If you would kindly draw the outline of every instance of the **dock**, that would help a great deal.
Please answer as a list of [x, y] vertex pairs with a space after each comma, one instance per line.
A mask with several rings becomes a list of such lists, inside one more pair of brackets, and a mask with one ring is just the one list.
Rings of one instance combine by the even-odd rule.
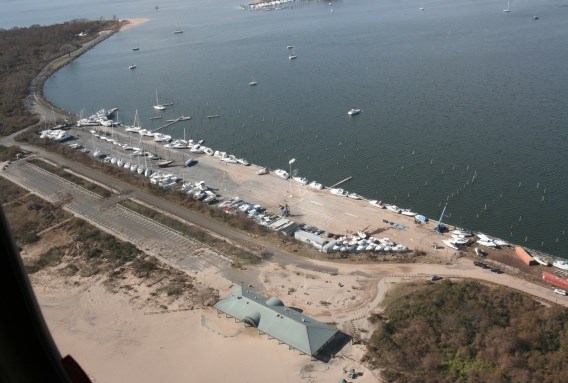
[[338, 182], [331, 186], [330, 187], [330, 188], [334, 188], [352, 179], [352, 176], [350, 176]]
[[180, 118], [178, 118], [170, 122], [151, 131], [153, 133], [165, 128], [174, 124], [179, 121], [180, 121]]

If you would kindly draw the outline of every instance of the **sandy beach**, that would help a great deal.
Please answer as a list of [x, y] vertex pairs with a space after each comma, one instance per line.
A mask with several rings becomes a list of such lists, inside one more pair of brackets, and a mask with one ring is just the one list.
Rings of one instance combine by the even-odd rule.
[[[346, 377], [344, 370], [354, 369], [364, 374], [357, 380], [365, 383], [378, 380], [358, 362], [365, 352], [362, 345], [347, 345], [338, 356], [327, 364], [315, 361], [264, 335], [259, 337], [254, 329], [218, 314], [213, 308], [164, 310], [133, 298], [132, 294], [111, 292], [98, 281], [93, 280], [78, 286], [69, 281], [65, 283], [46, 272], [31, 276], [35, 291], [51, 332], [62, 355], [71, 354], [95, 382], [152, 382], [221, 381], [254, 382], [327, 382]], [[282, 270], [274, 275], [271, 271], [277, 266], [269, 263], [263, 267], [263, 275], [271, 275], [270, 279], [264, 278], [264, 284], [285, 283], [300, 289], [305, 285], [312, 301], [330, 299], [329, 282], [323, 278], [308, 274], [309, 284], [304, 282], [304, 275], [294, 271]], [[351, 300], [344, 294], [338, 294], [336, 299], [342, 312]], [[283, 295], [286, 304], [305, 303], [299, 299]], [[306, 306], [308, 313], [317, 314], [322, 312], [321, 308]], [[342, 283], [356, 283], [355, 277], [347, 277]], [[363, 300], [357, 299], [354, 304], [360, 305]], [[331, 320], [333, 311], [326, 310]], [[227, 285], [223, 294], [231, 290]], [[280, 288], [272, 290], [281, 293]]]
[[125, 30], [138, 26], [147, 22], [151, 20], [147, 18], [132, 18], [130, 19], [124, 19], [125, 23], [120, 27], [120, 30]]

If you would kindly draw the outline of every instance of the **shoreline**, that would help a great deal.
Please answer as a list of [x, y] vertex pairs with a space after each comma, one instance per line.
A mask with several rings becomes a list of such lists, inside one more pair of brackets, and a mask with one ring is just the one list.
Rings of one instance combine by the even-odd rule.
[[71, 118], [77, 118], [77, 115], [64, 110], [48, 100], [43, 91], [45, 82], [55, 73], [60, 69], [110, 37], [116, 33], [125, 30], [138, 26], [150, 21], [148, 18], [135, 18], [131, 19], [123, 19], [119, 20], [120, 25], [117, 29], [100, 31], [96, 36], [68, 55], [61, 56], [53, 60], [41, 69], [41, 70], [32, 80], [28, 88], [29, 93], [24, 102], [25, 106], [32, 114], [36, 114], [41, 118], [37, 125], [49, 118], [50, 112], [55, 114], [56, 124], [58, 119], [65, 120]]
[[[148, 18], [136, 18], [132, 19], [122, 19], [118, 21], [122, 24], [117, 30], [111, 31], [103, 31], [95, 38], [91, 40], [82, 47], [73, 52], [70, 58], [63, 56], [48, 64], [32, 82], [41, 76], [41, 80], [34, 86], [41, 91], [35, 93], [30, 85], [30, 96], [32, 108], [34, 108], [34, 104], [33, 99], [44, 108], [48, 109], [41, 112], [37, 112], [37, 105], [35, 112], [43, 118], [48, 118], [49, 114], [55, 111], [59, 113], [59, 117], [63, 119], [70, 118], [77, 118], [78, 116], [72, 113], [68, 112], [53, 104], [47, 99], [43, 93], [43, 85], [47, 79], [62, 67], [103, 41], [117, 32], [138, 26], [150, 21]], [[566, 259], [561, 256], [547, 253], [518, 244], [510, 242], [511, 246], [520, 246], [527, 249], [531, 254], [553, 258], [562, 260]], [[53, 66], [54, 62], [63, 59], [61, 64], [55, 67]], [[457, 226], [445, 222], [445, 226], [457, 228]], [[436, 220], [431, 219], [430, 222], [436, 223]], [[260, 4], [266, 1], [259, 1]], [[43, 73], [46, 68], [49, 70]], [[44, 121], [40, 118], [40, 122]], [[261, 167], [261, 165], [255, 165]], [[501, 239], [496, 237], [491, 237]]]

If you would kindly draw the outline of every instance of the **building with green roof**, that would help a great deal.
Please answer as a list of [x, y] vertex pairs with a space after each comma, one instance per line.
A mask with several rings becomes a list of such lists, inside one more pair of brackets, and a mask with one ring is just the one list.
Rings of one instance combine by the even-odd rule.
[[218, 312], [222, 312], [229, 316], [248, 325], [255, 327], [258, 331], [278, 340], [303, 353], [315, 358], [332, 354], [338, 343], [344, 341], [346, 337], [341, 331], [307, 316], [296, 309], [288, 307], [277, 297], [267, 298], [243, 286], [239, 286], [229, 295], [214, 305]]

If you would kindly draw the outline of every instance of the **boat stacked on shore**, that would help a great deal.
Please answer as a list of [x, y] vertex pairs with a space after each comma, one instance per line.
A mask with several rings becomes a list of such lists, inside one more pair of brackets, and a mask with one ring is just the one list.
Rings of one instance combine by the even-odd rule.
[[[166, 153], [171, 149], [187, 149], [194, 154], [201, 154], [218, 157], [220, 162], [247, 166], [251, 165], [247, 160], [228, 153], [203, 146], [203, 140], [174, 140], [168, 135], [143, 129], [137, 126], [125, 127], [125, 131], [131, 140], [133, 131], [140, 134], [138, 147], [134, 144], [120, 142], [120, 136], [114, 137], [107, 132], [115, 129], [104, 129], [107, 126], [98, 124], [102, 129], [91, 129], [94, 144], [95, 138], [111, 143], [111, 155], [102, 153], [97, 145], [93, 145], [93, 155], [110, 164], [150, 178], [151, 183], [163, 188], [172, 188], [190, 194], [192, 198], [208, 203], [213, 203], [224, 200], [211, 189], [202, 190], [203, 185], [193, 185], [170, 173], [154, 172], [150, 161], [155, 161], [154, 166], [167, 167], [174, 162], [167, 158], [161, 158], [157, 155], [144, 149], [142, 143], [144, 137], [151, 137], [153, 143], [165, 143]], [[274, 215], [254, 204], [234, 200], [229, 204], [222, 202], [219, 206], [227, 208], [227, 212], [235, 212], [230, 206], [238, 206], [238, 212], [250, 214], [260, 224], [293, 236], [295, 231], [302, 230], [303, 225], [292, 221], [282, 214]], [[361, 233], [352, 237], [341, 237], [333, 235], [325, 240], [328, 244], [334, 242], [332, 247], [326, 247], [326, 251], [351, 252], [373, 251], [396, 252], [409, 251], [404, 246], [389, 244], [375, 238], [366, 238]], [[476, 244], [475, 253], [480, 257], [488, 254], [482, 247], [497, 249], [512, 246], [506, 241], [467, 230], [456, 228], [449, 237], [444, 237], [441, 241], [450, 248], [461, 250], [465, 247]], [[427, 222], [428, 218], [409, 209], [404, 209], [392, 204], [387, 204], [380, 200], [369, 200], [362, 196], [338, 187], [328, 189], [332, 195], [347, 197], [354, 200], [365, 200], [374, 208], [390, 210], [394, 214], [413, 217], [416, 224]], [[309, 182], [306, 177], [295, 176], [291, 179], [316, 192], [326, 187], [317, 181]], [[552, 262], [552, 258], [548, 259], [542, 258], [541, 265], [554, 266], [562, 270], [568, 270], [568, 262], [560, 260]], [[290, 174], [282, 169], [275, 169], [272, 173], [285, 180], [290, 180]], [[383, 221], [400, 230], [404, 230], [405, 225], [383, 219]], [[261, 175], [270, 173], [270, 169], [257, 166], [256, 174]], [[197, 164], [199, 162], [193, 159], [183, 162], [188, 166]], [[122, 154], [113, 153], [113, 145], [123, 150]], [[99, 118], [110, 113], [102, 110], [95, 115]], [[53, 134], [51, 130], [42, 131], [43, 138]], [[89, 151], [80, 144], [74, 148]], [[125, 151], [132, 151], [127, 157]]]

